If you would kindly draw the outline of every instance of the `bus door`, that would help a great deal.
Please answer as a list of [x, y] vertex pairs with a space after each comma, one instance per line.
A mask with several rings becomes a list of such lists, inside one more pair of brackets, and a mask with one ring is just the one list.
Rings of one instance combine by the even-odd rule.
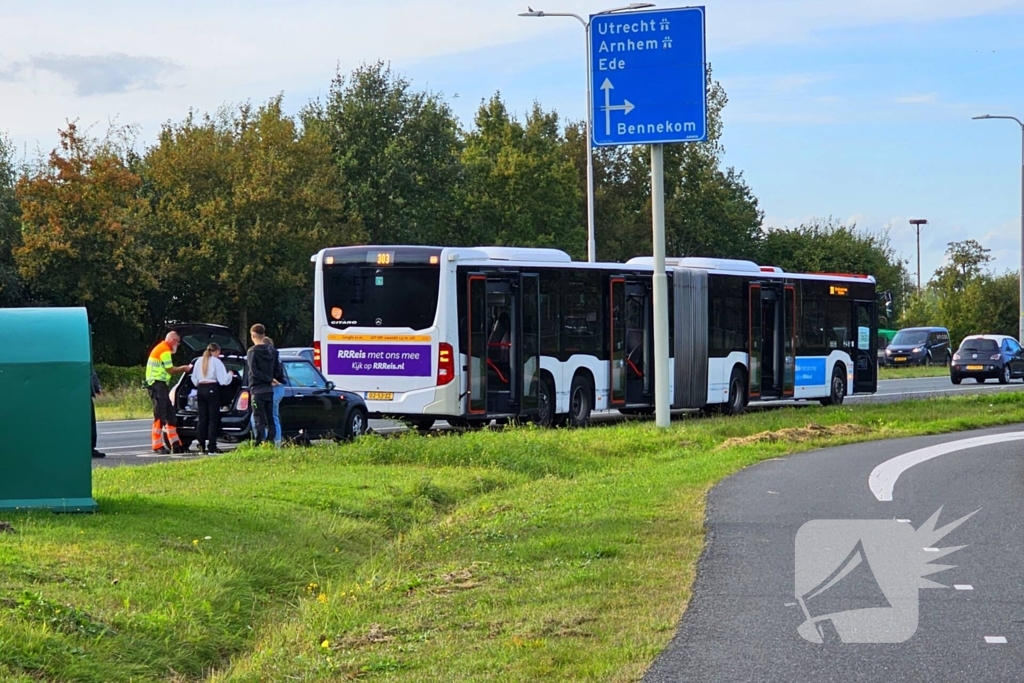
[[539, 282], [537, 276], [514, 273], [473, 273], [468, 278], [469, 339], [467, 377], [470, 415], [509, 416], [529, 415], [537, 412], [539, 393]]
[[610, 282], [610, 404], [614, 406], [653, 404], [653, 342], [651, 289], [648, 282], [637, 280], [629, 280], [624, 277], [611, 277]]
[[854, 302], [854, 309], [856, 337], [854, 365], [854, 392], [874, 393], [877, 388], [877, 328], [876, 305], [875, 301], [867, 301], [859, 300]]
[[750, 366], [750, 397], [755, 398], [781, 398], [787, 395], [792, 395], [795, 366], [793, 331], [794, 327], [791, 316], [792, 287], [785, 287], [780, 283], [759, 283], [749, 285], [749, 344]]

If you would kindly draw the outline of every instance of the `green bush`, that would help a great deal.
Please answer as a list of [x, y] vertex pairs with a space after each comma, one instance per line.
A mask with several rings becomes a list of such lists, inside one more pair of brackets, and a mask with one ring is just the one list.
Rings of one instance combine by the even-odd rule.
[[95, 364], [94, 368], [98, 376], [102, 388], [106, 392], [118, 389], [141, 387], [145, 377], [145, 366], [124, 367], [101, 364]]

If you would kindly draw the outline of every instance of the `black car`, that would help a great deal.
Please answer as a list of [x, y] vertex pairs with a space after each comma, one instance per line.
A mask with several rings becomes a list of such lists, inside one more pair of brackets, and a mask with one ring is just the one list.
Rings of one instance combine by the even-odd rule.
[[1002, 335], [973, 335], [964, 338], [953, 359], [950, 369], [950, 377], [953, 384], [960, 384], [964, 377], [974, 378], [977, 383], [982, 383], [989, 378], [996, 378], [1002, 384], [1007, 384], [1012, 378], [1024, 377], [1024, 351], [1018, 342], [1013, 337]]
[[[303, 442], [319, 438], [352, 439], [366, 433], [368, 426], [366, 405], [362, 398], [354, 393], [338, 390], [309, 362], [301, 357], [280, 355], [286, 379], [285, 393], [278, 406], [283, 438]], [[211, 341], [221, 346], [221, 358], [228, 370], [236, 372], [231, 385], [221, 387], [221, 411], [220, 434], [225, 441], [239, 441], [251, 437], [251, 397], [245, 382], [246, 367], [244, 346], [229, 328], [210, 324], [175, 325], [182, 339], [175, 360], [176, 365], [201, 362], [202, 353]], [[177, 430], [186, 450], [195, 439], [198, 420], [197, 394], [189, 372], [180, 377], [170, 396], [176, 407]]]
[[900, 329], [886, 348], [883, 357], [883, 364], [887, 366], [930, 365], [948, 365], [952, 355], [948, 330], [943, 327], [918, 327]]

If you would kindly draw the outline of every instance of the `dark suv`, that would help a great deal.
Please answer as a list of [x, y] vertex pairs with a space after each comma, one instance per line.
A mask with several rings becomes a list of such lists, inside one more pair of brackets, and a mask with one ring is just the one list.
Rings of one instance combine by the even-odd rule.
[[[322, 438], [351, 439], [366, 434], [368, 423], [365, 402], [356, 394], [336, 389], [310, 362], [301, 357], [280, 355], [286, 379], [285, 392], [279, 407], [283, 438], [302, 442]], [[245, 379], [246, 369], [245, 349], [235, 334], [227, 327], [209, 324], [174, 325], [182, 341], [174, 358], [175, 365], [200, 362], [202, 353], [211, 341], [221, 346], [221, 358], [228, 370], [236, 372], [231, 385], [221, 387], [221, 410], [220, 435], [227, 441], [239, 441], [251, 437], [251, 400]], [[198, 420], [197, 397], [190, 373], [185, 373], [178, 381], [170, 395], [176, 409], [177, 431], [186, 450], [195, 440]]]
[[943, 327], [917, 327], [900, 329], [884, 351], [883, 364], [887, 366], [928, 365], [948, 365], [952, 357], [948, 330]]

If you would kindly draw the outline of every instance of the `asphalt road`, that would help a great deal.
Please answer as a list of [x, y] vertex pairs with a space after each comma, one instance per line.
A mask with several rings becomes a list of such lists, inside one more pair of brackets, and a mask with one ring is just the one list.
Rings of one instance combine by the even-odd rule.
[[[699, 564], [694, 593], [673, 640], [643, 679], [648, 683], [684, 681], [748, 682], [833, 681], [1021, 681], [1024, 676], [1024, 431], [1015, 440], [951, 452], [909, 467], [896, 480], [890, 500], [880, 499], [868, 484], [874, 468], [896, 456], [934, 445], [1022, 430], [1024, 425], [1007, 428], [851, 445], [761, 462], [725, 480], [708, 495], [707, 544]], [[804, 586], [823, 586], [831, 568], [839, 567], [856, 537], [839, 537], [836, 522], [818, 522], [803, 529], [832, 529], [813, 543], [800, 545], [798, 531], [811, 520], [876, 520], [862, 538], [861, 559], [868, 559], [819, 593], [796, 588], [802, 574]], [[797, 630], [806, 618], [866, 607], [883, 607], [859, 633], [876, 643], [850, 642], [825, 622], [824, 643], [809, 643]], [[946, 588], [912, 590], [895, 598], [881, 589], [892, 576], [892, 566], [916, 581], [921, 561], [952, 567], [927, 577]], [[939, 509], [938, 528], [971, 513], [978, 512], [941, 539], [924, 539], [918, 532]], [[912, 562], [896, 559], [899, 551], [870, 543], [893, 530], [917, 535], [900, 543], [911, 551]], [[915, 629], [909, 639], [877, 644], [878, 633], [892, 633], [911, 613], [912, 603], [919, 604]], [[812, 558], [826, 558], [825, 569], [807, 583]], [[941, 548], [966, 546], [944, 557]]]
[[[108, 454], [106, 458], [92, 461], [98, 466], [112, 466], [126, 464], [141, 464], [156, 461], [186, 458], [190, 456], [150, 456], [149, 433], [151, 420], [129, 420], [129, 421], [101, 422], [98, 426], [98, 449]], [[873, 402], [891, 402], [910, 398], [996, 391], [1018, 391], [1024, 388], [1024, 383], [1014, 381], [1007, 385], [999, 385], [993, 381], [980, 385], [974, 384], [969, 380], [959, 386], [952, 385], [947, 377], [932, 378], [883, 380], [878, 383], [878, 391], [872, 395], [857, 395], [846, 398], [850, 404]], [[403, 430], [405, 426], [388, 420], [370, 420], [371, 429], [385, 434]], [[604, 411], [595, 415], [595, 420], [604, 421], [621, 419], [618, 411]], [[817, 403], [797, 402], [770, 402], [761, 404], [751, 404], [755, 407], [762, 406], [796, 405], [813, 406]], [[232, 444], [221, 444], [221, 448], [230, 449]], [[443, 428], [447, 425], [443, 421], [438, 423], [437, 427]]]

